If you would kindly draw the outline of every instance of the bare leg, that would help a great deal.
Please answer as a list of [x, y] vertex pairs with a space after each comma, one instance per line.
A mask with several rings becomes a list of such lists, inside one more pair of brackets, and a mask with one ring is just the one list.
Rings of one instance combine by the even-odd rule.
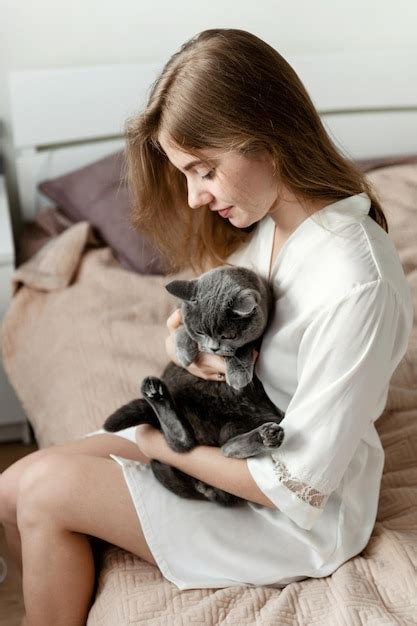
[[22, 540], [23, 568], [23, 586], [27, 626], [44, 626], [49, 623], [58, 626], [78, 626], [85, 625], [92, 598], [94, 579], [94, 563], [89, 539], [86, 535], [97, 537], [131, 552], [156, 565], [145, 539], [120, 466], [112, 460], [79, 455], [61, 455], [55, 454], [41, 460], [22, 476], [17, 508], [17, 518]]
[[13, 559], [17, 565], [21, 576], [22, 574], [22, 564], [21, 543], [20, 534], [17, 526], [13, 524], [3, 523], [6, 541], [9, 552]]
[[16, 503], [20, 480], [24, 472], [29, 467], [40, 459], [58, 452], [64, 454], [86, 454], [106, 458], [111, 453], [141, 461], [146, 464], [150, 460], [141, 452], [136, 444], [118, 435], [104, 434], [99, 434], [89, 437], [42, 449], [27, 455], [17, 461], [3, 472], [0, 477], [0, 521], [4, 526], [6, 540], [10, 554], [15, 561], [21, 573], [22, 571], [22, 559], [20, 534], [16, 520]]
[[[89, 538], [85, 535], [60, 528], [53, 524], [46, 525], [22, 531], [22, 550], [25, 569], [23, 580], [23, 589], [27, 622], [28, 626], [39, 626], [47, 624], [61, 625], [80, 625], [86, 623], [91, 602], [94, 585], [94, 562]], [[35, 572], [40, 572], [36, 564], [42, 563], [43, 579], [41, 583], [37, 575], [30, 575], [33, 567]], [[57, 593], [55, 607], [51, 606], [51, 599], [45, 596], [50, 593]], [[47, 581], [49, 589], [44, 586]]]

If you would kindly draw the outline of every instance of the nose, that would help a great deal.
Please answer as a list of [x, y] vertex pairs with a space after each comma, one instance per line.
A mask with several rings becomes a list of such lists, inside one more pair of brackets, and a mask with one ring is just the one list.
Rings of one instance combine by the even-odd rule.
[[220, 343], [214, 339], [210, 338], [207, 338], [207, 345], [210, 350], [214, 352], [217, 352], [220, 348]]
[[194, 189], [190, 184], [188, 187], [188, 203], [191, 209], [196, 209], [210, 203], [213, 201], [213, 196], [210, 192], [200, 189]]

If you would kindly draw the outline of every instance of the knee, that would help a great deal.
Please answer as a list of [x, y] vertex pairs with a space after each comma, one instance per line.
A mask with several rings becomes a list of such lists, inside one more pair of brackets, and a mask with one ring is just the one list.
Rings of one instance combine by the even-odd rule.
[[0, 523], [16, 524], [16, 506], [18, 487], [18, 482], [13, 465], [0, 474]]
[[16, 524], [16, 482], [8, 475], [12, 473], [7, 470], [0, 474], [0, 522], [7, 524]]
[[12, 524], [16, 525], [16, 512], [17, 500], [19, 488], [19, 484], [25, 470], [40, 458], [49, 453], [45, 448], [44, 450], [38, 450], [27, 455], [18, 460], [6, 469], [0, 476], [0, 522]]
[[24, 527], [32, 527], [39, 524], [59, 522], [59, 512], [60, 502], [64, 493], [77, 488], [77, 479], [79, 485], [82, 478], [77, 475], [77, 468], [73, 458], [68, 455], [56, 453], [52, 453], [38, 460], [25, 470], [19, 483], [16, 507], [17, 524], [20, 530]]

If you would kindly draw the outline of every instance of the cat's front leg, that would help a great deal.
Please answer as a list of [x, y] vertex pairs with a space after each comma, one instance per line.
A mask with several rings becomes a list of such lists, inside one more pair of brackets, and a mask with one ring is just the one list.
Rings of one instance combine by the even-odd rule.
[[166, 440], [171, 449], [177, 452], [185, 452], [195, 447], [197, 443], [191, 428], [186, 419], [182, 416], [178, 415], [170, 393], [165, 383], [160, 379], [156, 377], [147, 377], [142, 381], [141, 390], [144, 398], [150, 405], [157, 415]]
[[227, 457], [240, 458], [246, 458], [277, 448], [282, 444], [284, 437], [284, 429], [275, 422], [267, 422], [248, 432], [236, 436], [228, 440], [221, 448], [222, 453]]
[[176, 331], [175, 339], [176, 343], [176, 355], [179, 361], [183, 367], [187, 367], [193, 362], [194, 362], [198, 355], [198, 343], [193, 340], [187, 332], [183, 326]]
[[239, 390], [245, 387], [252, 381], [254, 368], [253, 349], [251, 344], [249, 344], [236, 351], [235, 355], [230, 357], [225, 357], [226, 363], [226, 382], [235, 389]]

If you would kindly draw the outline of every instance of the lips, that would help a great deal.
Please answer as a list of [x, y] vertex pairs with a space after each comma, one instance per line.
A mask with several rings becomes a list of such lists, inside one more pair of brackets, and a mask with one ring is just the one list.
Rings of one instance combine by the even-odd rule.
[[219, 209], [210, 207], [210, 210], [214, 212], [219, 212], [227, 209], [231, 207], [233, 205], [230, 205], [223, 208], [224, 209]]
[[232, 206], [230, 206], [222, 210], [218, 211], [218, 212], [220, 216], [225, 218], [228, 217], [229, 214], [232, 208]]

